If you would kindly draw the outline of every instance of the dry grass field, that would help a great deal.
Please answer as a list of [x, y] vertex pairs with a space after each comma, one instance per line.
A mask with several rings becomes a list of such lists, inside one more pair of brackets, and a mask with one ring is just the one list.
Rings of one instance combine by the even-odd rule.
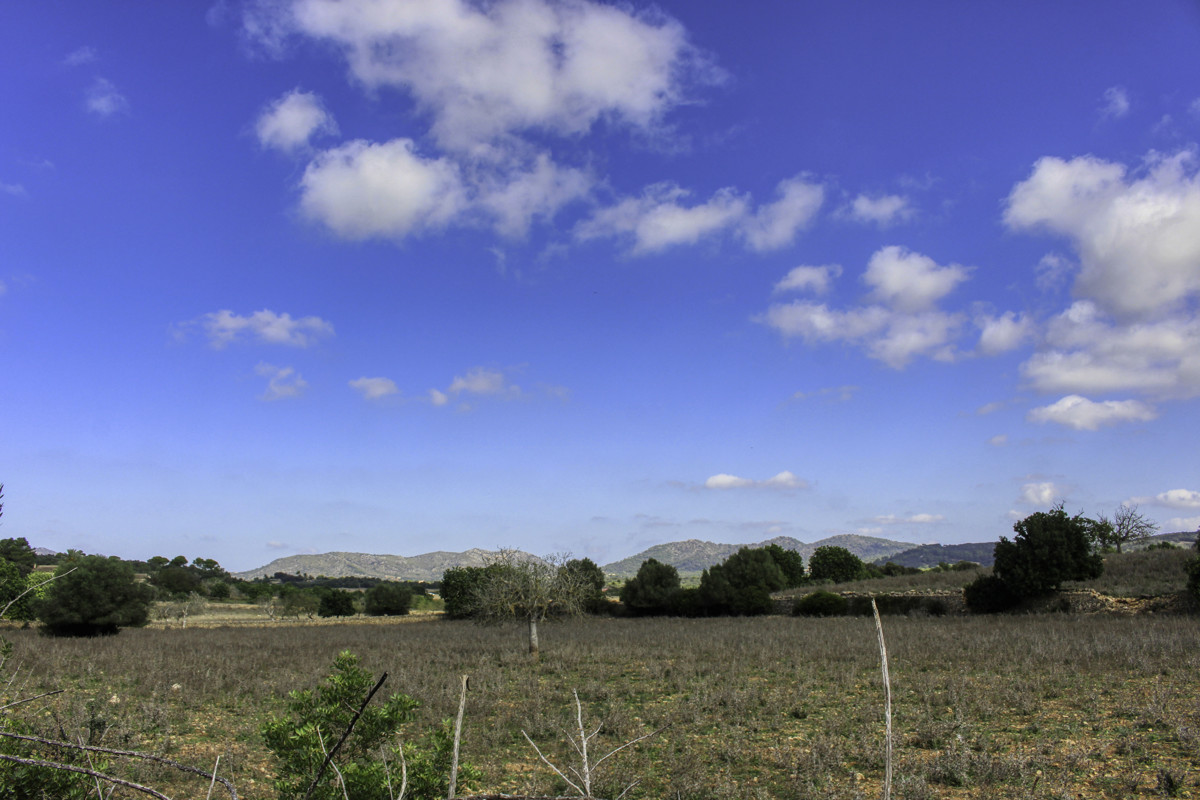
[[[244, 798], [271, 798], [270, 762], [257, 733], [264, 718], [280, 710], [288, 691], [318, 683], [338, 651], [353, 650], [372, 673], [389, 672], [387, 688], [421, 700], [413, 737], [456, 713], [460, 674], [472, 676], [463, 743], [464, 758], [484, 770], [483, 790], [554, 795], [565, 789], [521, 737], [524, 729], [552, 759], [568, 760], [564, 731], [572, 724], [572, 690], [577, 690], [591, 720], [603, 722], [602, 743], [611, 746], [669, 726], [603, 765], [599, 795], [613, 798], [632, 780], [641, 780], [627, 798], [879, 798], [884, 771], [883, 690], [873, 621], [861, 618], [591, 619], [545, 625], [541, 662], [529, 661], [519, 626], [483, 627], [428, 617], [395, 622], [232, 624], [127, 630], [112, 638], [52, 640], [27, 629], [3, 632], [15, 645], [12, 697], [65, 687], [66, 693], [22, 707], [24, 716], [52, 735], [159, 753], [208, 768], [217, 758]], [[1046, 615], [997, 617], [884, 618], [894, 695], [895, 798], [1059, 798], [1200, 797], [1200, 626], [1195, 616]], [[138, 765], [130, 774], [174, 797], [205, 797], [208, 785]]]

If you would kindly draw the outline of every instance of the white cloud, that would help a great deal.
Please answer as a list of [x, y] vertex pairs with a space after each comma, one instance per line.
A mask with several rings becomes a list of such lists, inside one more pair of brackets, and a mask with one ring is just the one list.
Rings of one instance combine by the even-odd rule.
[[429, 390], [430, 402], [435, 406], [443, 406], [449, 403], [452, 398], [463, 396], [501, 396], [511, 398], [521, 397], [523, 393], [520, 387], [511, 383], [502, 371], [481, 367], [473, 367], [464, 375], [456, 376], [445, 391], [434, 389]]
[[343, 52], [353, 77], [368, 88], [391, 87], [405, 89], [432, 119], [432, 134], [441, 147], [464, 152], [516, 132], [535, 129], [576, 136], [602, 120], [651, 129], [667, 110], [684, 100], [687, 81], [715, 79], [716, 74], [688, 43], [683, 26], [659, 13], [636, 13], [624, 7], [588, 2], [555, 3], [548, 0], [505, 0], [480, 6], [463, 0], [432, 2], [382, 3], [376, 0], [296, 0], [258, 3], [246, 17], [246, 32], [277, 51], [288, 33], [328, 41]]
[[308, 384], [293, 367], [280, 367], [263, 362], [256, 365], [256, 372], [259, 376], [268, 378], [268, 386], [261, 399], [268, 401], [300, 396], [306, 388]]
[[[878, 303], [845, 310], [833, 309], [826, 305], [803, 301], [773, 304], [758, 319], [787, 337], [800, 337], [810, 344], [839, 341], [861, 346], [868, 356], [900, 370], [919, 355], [946, 361], [955, 358], [954, 342], [965, 319], [962, 314], [944, 312], [936, 309], [936, 303], [966, 278], [967, 269], [958, 265], [940, 266], [928, 257], [893, 246], [880, 249], [870, 259], [863, 281], [872, 287], [871, 297]], [[813, 273], [800, 273], [801, 280], [812, 281]]]
[[1015, 349], [1033, 336], [1036, 331], [1033, 321], [1024, 315], [1018, 315], [1009, 310], [998, 317], [987, 315], [976, 316], [975, 323], [980, 330], [978, 350], [985, 355], [994, 355]]
[[1007, 445], [1008, 441], [1008, 436], [1003, 434], [999, 434], [988, 439], [988, 444], [997, 447], [1001, 447]]
[[1176, 517], [1167, 520], [1164, 526], [1167, 530], [1180, 531], [1200, 531], [1200, 516], [1192, 517]]
[[73, 51], [63, 58], [63, 65], [74, 67], [92, 63], [97, 60], [98, 54], [96, 49], [91, 46], [83, 46]]
[[10, 184], [0, 181], [0, 193], [6, 194], [12, 196], [22, 196], [26, 194], [26, 191], [23, 185], [19, 184]]
[[291, 151], [307, 147], [311, 138], [319, 134], [337, 134], [337, 125], [315, 93], [302, 91], [297, 87], [271, 103], [260, 115], [254, 127], [261, 146]]
[[884, 195], [872, 197], [861, 193], [851, 203], [846, 212], [851, 218], [861, 222], [873, 223], [882, 227], [909, 219], [913, 216], [913, 211], [906, 196], [898, 195]]
[[1130, 101], [1128, 92], [1124, 87], [1114, 86], [1105, 90], [1103, 94], [1103, 104], [1101, 108], [1101, 115], [1105, 117], [1121, 118], [1127, 115], [1130, 109]]
[[1019, 501], [1029, 505], [1044, 507], [1050, 507], [1058, 497], [1059, 490], [1053, 482], [1036, 482], [1022, 485]]
[[227, 309], [209, 313], [199, 319], [199, 323], [214, 347], [220, 348], [243, 338], [250, 338], [266, 344], [280, 344], [301, 347], [306, 347], [325, 337], [331, 336], [335, 333], [332, 324], [315, 316], [293, 319], [289, 313], [278, 313], [264, 309], [242, 317]]
[[755, 213], [742, 223], [741, 233], [749, 247], [756, 252], [776, 250], [791, 244], [794, 240], [799, 230], [807, 226], [822, 205], [824, 198], [824, 189], [820, 184], [810, 182], [799, 176], [780, 183], [776, 192], [781, 196], [775, 202], [760, 206]]
[[1180, 509], [1200, 509], [1200, 491], [1181, 489], [1172, 489], [1152, 497], [1140, 497], [1133, 500], [1133, 504], [1151, 504]]
[[393, 380], [382, 377], [362, 377], [349, 382], [350, 386], [360, 392], [365, 399], [370, 400], [377, 399], [398, 393], [400, 391]]
[[967, 277], [967, 268], [955, 264], [940, 266], [930, 258], [897, 246], [887, 246], [872, 255], [863, 279], [872, 289], [872, 297], [899, 312], [919, 312], [928, 311]]
[[1092, 393], [1130, 391], [1161, 398], [1194, 396], [1200, 393], [1200, 319], [1177, 315], [1146, 322], [1119, 323], [1109, 318], [1092, 301], [1078, 301], [1049, 322], [1041, 349], [1021, 366], [1022, 375], [1037, 391], [1048, 392]]
[[1039, 423], [1051, 422], [1075, 429], [1093, 431], [1103, 426], [1115, 425], [1124, 422], [1149, 421], [1157, 418], [1157, 412], [1151, 407], [1139, 401], [1133, 400], [1112, 400], [1096, 402], [1078, 395], [1069, 395], [1050, 405], [1031, 409], [1027, 416], [1028, 420]]
[[1170, 157], [1151, 152], [1139, 173], [1130, 176], [1124, 166], [1087, 156], [1066, 161], [1049, 157], [1038, 160], [1030, 177], [1014, 186], [1003, 219], [1013, 229], [1044, 228], [1070, 238], [1080, 255], [1080, 268], [1073, 288], [1077, 296], [1092, 300], [1119, 319], [1160, 318], [1164, 313], [1177, 312], [1200, 291], [1200, 179], [1197, 175], [1195, 152], [1183, 151]]
[[427, 159], [416, 153], [414, 143], [408, 139], [396, 139], [380, 145], [356, 140], [319, 154], [308, 166], [301, 181], [301, 207], [308, 216], [321, 222], [341, 236], [352, 239], [362, 239], [375, 236], [400, 238], [411, 233], [444, 226], [466, 208], [467, 199], [457, 165], [445, 158]]
[[841, 275], [842, 269], [840, 265], [826, 265], [822, 266], [798, 266], [789, 271], [787, 275], [775, 285], [773, 291], [777, 293], [792, 291], [811, 291], [817, 295], [826, 294], [831, 287], [832, 280]]
[[129, 106], [127, 98], [117, 90], [112, 82], [102, 77], [96, 77], [86, 93], [86, 108], [91, 112], [103, 117], [108, 117], [120, 112], [128, 110]]
[[907, 516], [885, 515], [872, 518], [870, 522], [880, 525], [919, 524], [934, 524], [943, 522], [945, 519], [943, 515], [939, 515], [923, 513], [911, 514]]
[[796, 490], [808, 488], [808, 482], [785, 470], [768, 479], [762, 480], [755, 480], [724, 473], [717, 474], [707, 478], [703, 485], [705, 489], [724, 490], [746, 488], [759, 488], [781, 490]]
[[535, 157], [529, 167], [486, 175], [478, 187], [480, 207], [485, 210], [494, 218], [497, 231], [505, 236], [524, 236], [534, 219], [550, 220], [566, 203], [586, 197], [590, 193], [594, 179], [584, 170], [562, 167], [554, 163], [548, 155], [543, 153]]
[[1066, 283], [1076, 265], [1067, 258], [1058, 253], [1048, 253], [1041, 258], [1035, 268], [1035, 281], [1038, 287], [1044, 291], [1056, 290]]

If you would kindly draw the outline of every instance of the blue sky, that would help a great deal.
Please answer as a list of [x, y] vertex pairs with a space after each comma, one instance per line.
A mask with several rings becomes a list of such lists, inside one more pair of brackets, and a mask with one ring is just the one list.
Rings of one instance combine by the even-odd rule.
[[993, 540], [1054, 501], [1095, 515], [1132, 502], [1167, 531], [1200, 527], [1197, 412], [1200, 380], [1200, 8], [1189, 2], [794, 3], [644, 2], [407, 0], [131, 3], [16, 0], [0, 5], [0, 479], [7, 489], [2, 536], [134, 558], [201, 555], [244, 570], [288, 554], [337, 550], [403, 554], [508, 546], [616, 560], [663, 541], [697, 538], [731, 543], [858, 532], [919, 543]]

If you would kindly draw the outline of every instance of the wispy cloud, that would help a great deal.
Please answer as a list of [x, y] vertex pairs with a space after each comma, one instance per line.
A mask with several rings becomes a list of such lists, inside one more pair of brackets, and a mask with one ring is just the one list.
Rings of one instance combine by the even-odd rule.
[[808, 482], [798, 477], [790, 471], [782, 471], [774, 476], [763, 480], [755, 480], [724, 473], [713, 475], [706, 479], [703, 485], [705, 489], [717, 490], [750, 489], [798, 490], [808, 488]]
[[268, 378], [268, 386], [259, 399], [267, 401], [272, 401], [300, 396], [308, 385], [301, 375], [291, 366], [282, 367], [262, 362], [256, 366], [255, 371], [257, 375]]
[[400, 393], [397, 385], [390, 379], [382, 377], [362, 377], [351, 381], [349, 385], [360, 393], [366, 400], [373, 400]]
[[115, 86], [112, 82], [102, 77], [96, 77], [86, 92], [85, 99], [87, 110], [101, 117], [110, 117], [118, 113], [128, 111], [129, 103], [127, 99]]
[[239, 341], [250, 340], [265, 344], [307, 347], [324, 338], [335, 335], [332, 324], [316, 316], [308, 316], [295, 319], [288, 313], [277, 313], [266, 308], [244, 316], [224, 309], [206, 314], [196, 320], [176, 325], [176, 333], [182, 336], [192, 327], [199, 326], [207, 337], [211, 345], [218, 349]]

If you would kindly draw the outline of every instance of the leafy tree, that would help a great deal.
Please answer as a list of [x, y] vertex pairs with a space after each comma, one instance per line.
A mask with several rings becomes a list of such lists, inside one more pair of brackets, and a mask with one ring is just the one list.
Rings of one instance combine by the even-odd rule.
[[793, 606], [793, 615], [800, 616], [838, 616], [843, 615], [847, 612], [848, 601], [840, 595], [829, 591], [820, 590], [803, 596], [797, 599]]
[[327, 589], [319, 593], [320, 598], [317, 614], [322, 617], [336, 617], [353, 616], [356, 612], [353, 595], [348, 591], [337, 589]]
[[490, 577], [499, 567], [494, 565], [485, 567], [456, 567], [445, 571], [441, 582], [440, 593], [444, 603], [444, 611], [449, 618], [464, 619], [472, 617], [475, 612], [479, 593]]
[[319, 611], [321, 602], [319, 596], [311, 589], [301, 589], [289, 585], [283, 587], [280, 592], [280, 613], [285, 617], [293, 617], [297, 618], [304, 616], [311, 619]]
[[[347, 651], [336, 656], [331, 674], [316, 688], [291, 692], [286, 715], [269, 720], [262, 728], [264, 741], [278, 764], [275, 789], [280, 800], [297, 800], [308, 797], [318, 800], [387, 800], [395, 795], [394, 786], [398, 784], [401, 759], [399, 735], [404, 725], [412, 720], [418, 704], [412, 697], [395, 693], [382, 703], [365, 703], [375, 682], [370, 674], [359, 665], [357, 656]], [[419, 743], [406, 742], [403, 757], [407, 765], [408, 797], [414, 800], [433, 800], [448, 795], [448, 777], [453, 741], [444, 729]], [[310, 796], [306, 794], [326, 757], [346, 731], [359, 708], [363, 712], [333, 760], [336, 769], [328, 769]], [[464, 789], [481, 777], [479, 771], [460, 762], [457, 784]]]
[[36, 554], [24, 537], [0, 540], [0, 560], [8, 561], [16, 567], [23, 577], [29, 575], [35, 567], [37, 559]]
[[722, 564], [714, 566], [702, 572], [699, 595], [700, 604], [710, 613], [719, 614], [751, 615], [768, 613], [772, 607], [771, 592], [785, 588], [786, 582], [783, 572], [772, 554], [764, 548], [747, 548], [743, 547], [726, 559]]
[[1090, 535], [1094, 522], [1079, 515], [1069, 517], [1060, 503], [1048, 512], [1037, 512], [1014, 524], [1015, 539], [1001, 538], [995, 549], [994, 575], [1003, 581], [1017, 598], [1028, 598], [1055, 592], [1064, 581], [1093, 579], [1100, 576], [1104, 570], [1101, 556], [1092, 552]]
[[573, 573], [570, 579], [572, 583], [578, 583], [584, 592], [583, 609], [586, 613], [597, 614], [603, 612], [608, 604], [604, 597], [603, 592], [606, 581], [603, 570], [589, 558], [573, 559], [566, 561], [562, 568]]
[[678, 591], [680, 587], [678, 572], [674, 566], [660, 562], [652, 557], [642, 563], [635, 577], [627, 581], [620, 591], [620, 601], [633, 612], [639, 614], [663, 614], [671, 607], [672, 595]]
[[392, 616], [407, 615], [410, 610], [413, 593], [408, 585], [396, 582], [382, 582], [367, 590], [365, 594], [365, 613], [372, 616]]
[[1200, 601], [1200, 530], [1198, 530], [1196, 540], [1193, 546], [1196, 555], [1186, 564], [1186, 569], [1188, 577], [1187, 587], [1189, 592], [1196, 601]]
[[83, 556], [60, 565], [56, 573], [57, 579], [48, 585], [44, 596], [36, 605], [36, 616], [43, 624], [45, 633], [56, 636], [91, 636], [116, 634], [120, 628], [141, 626], [146, 623], [153, 594], [151, 587], [137, 582], [131, 567], [118, 559], [99, 556]]
[[202, 583], [200, 575], [191, 567], [169, 564], [158, 569], [149, 577], [149, 582], [163, 595], [173, 597], [184, 597], [190, 594], [200, 592]]
[[214, 600], [225, 600], [230, 597], [231, 591], [229, 584], [222, 580], [216, 580], [207, 586], [208, 596]]
[[197, 572], [202, 579], [217, 578], [227, 578], [228, 574], [215, 559], [196, 557], [191, 564], [191, 568]]
[[536, 659], [539, 654], [538, 624], [551, 616], [573, 616], [583, 614], [592, 586], [583, 571], [565, 569], [566, 559], [559, 557], [532, 560], [517, 551], [504, 549], [495, 557], [474, 597], [472, 616], [481, 622], [520, 619], [528, 624], [529, 652]]
[[829, 545], [816, 548], [809, 560], [809, 574], [813, 581], [823, 580], [840, 583], [858, 580], [865, 572], [865, 564], [860, 558], [844, 548]]
[[998, 613], [1010, 610], [1020, 604], [1020, 598], [1013, 591], [1004, 580], [995, 575], [981, 575], [963, 588], [964, 601], [968, 609], [976, 613]]
[[805, 582], [805, 570], [802, 556], [796, 550], [786, 549], [777, 544], [769, 544], [763, 549], [769, 553], [779, 567], [783, 575], [785, 583], [784, 588], [797, 588]]

